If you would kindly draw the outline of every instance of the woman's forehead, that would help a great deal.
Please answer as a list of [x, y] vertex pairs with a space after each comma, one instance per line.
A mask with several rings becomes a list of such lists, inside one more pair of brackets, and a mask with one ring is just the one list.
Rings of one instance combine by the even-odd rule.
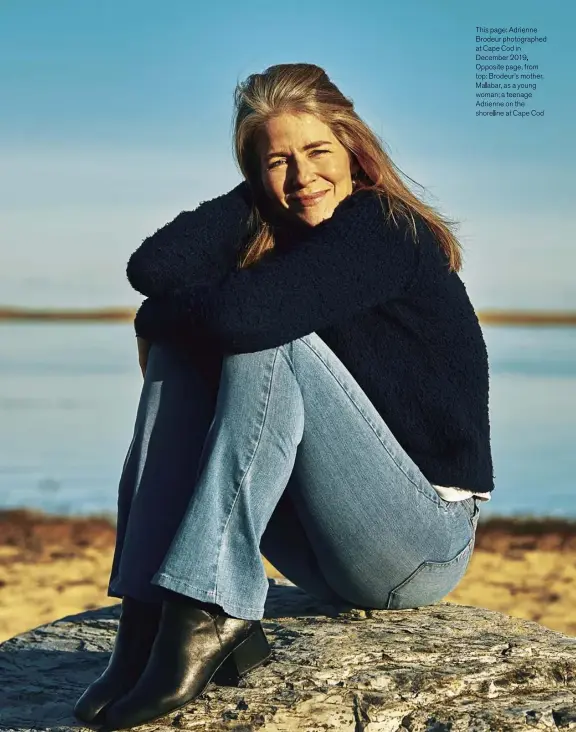
[[280, 115], [276, 115], [267, 120], [262, 127], [262, 131], [265, 136], [270, 137], [288, 135], [299, 135], [316, 134], [321, 131], [326, 135], [331, 134], [330, 129], [324, 122], [315, 116], [308, 113], [285, 113]]
[[282, 146], [292, 146], [298, 149], [303, 149], [314, 144], [323, 143], [334, 144], [336, 140], [329, 127], [320, 120], [310, 115], [296, 115], [292, 114], [274, 117], [266, 122], [258, 131], [255, 137], [257, 148], [261, 154], [284, 151]]

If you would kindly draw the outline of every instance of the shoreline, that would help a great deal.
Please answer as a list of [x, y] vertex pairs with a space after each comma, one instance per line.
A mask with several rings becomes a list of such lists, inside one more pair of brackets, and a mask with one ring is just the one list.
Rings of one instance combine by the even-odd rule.
[[[39, 542], [62, 541], [77, 542], [79, 546], [86, 546], [89, 541], [94, 540], [97, 546], [102, 546], [104, 540], [110, 541], [116, 530], [115, 515], [108, 513], [85, 515], [67, 515], [47, 513], [43, 509], [17, 508], [0, 509], [0, 547], [7, 545], [29, 550]], [[476, 533], [476, 547], [489, 551], [494, 539], [498, 538], [498, 550], [502, 548], [502, 541], [504, 537], [512, 545], [519, 543], [524, 547], [530, 545], [536, 548], [541, 546], [576, 549], [576, 518], [540, 517], [491, 516], [487, 518], [480, 518]]]
[[[0, 643], [25, 631], [82, 611], [116, 604], [120, 600], [107, 596], [107, 589], [114, 551], [116, 532], [114, 521], [111, 516], [59, 516], [26, 509], [0, 510]], [[483, 607], [537, 622], [548, 628], [576, 637], [576, 521], [553, 518], [537, 520], [494, 517], [478, 523], [474, 551], [464, 579], [441, 601]], [[262, 556], [267, 576], [281, 578], [282, 574]]]

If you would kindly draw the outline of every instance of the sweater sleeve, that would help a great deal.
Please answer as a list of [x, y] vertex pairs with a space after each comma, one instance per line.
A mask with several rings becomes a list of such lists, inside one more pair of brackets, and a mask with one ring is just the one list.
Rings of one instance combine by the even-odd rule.
[[[341, 202], [330, 218], [313, 227], [303, 240], [288, 250], [260, 260], [250, 267], [227, 273], [218, 283], [183, 287], [166, 298], [145, 301], [135, 319], [136, 332], [151, 340], [169, 335], [192, 338], [196, 329], [206, 329], [224, 353], [253, 352], [278, 346], [328, 326], [374, 306], [404, 296], [415, 279], [419, 261], [419, 245], [410, 234], [408, 222], [401, 218], [397, 226], [386, 222], [380, 196], [372, 191], [360, 191]], [[417, 225], [419, 240], [431, 233], [425, 226]]]
[[237, 249], [242, 236], [246, 231], [246, 226], [252, 207], [252, 196], [247, 181], [243, 182], [227, 193], [202, 203], [193, 211], [183, 211], [172, 221], [144, 240], [128, 261], [126, 273], [131, 286], [144, 295], [151, 297], [162, 297], [179, 288], [194, 284], [211, 282], [234, 265]]

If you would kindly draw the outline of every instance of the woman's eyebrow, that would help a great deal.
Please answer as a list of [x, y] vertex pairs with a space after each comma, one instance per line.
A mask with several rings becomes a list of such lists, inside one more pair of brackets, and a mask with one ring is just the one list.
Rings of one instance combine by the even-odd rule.
[[[314, 147], [322, 145], [331, 145], [331, 142], [327, 141], [319, 140], [321, 141], [317, 141], [308, 143], [301, 148], [303, 150], [307, 150]], [[286, 156], [290, 153], [282, 151], [277, 151], [266, 154], [266, 159], [277, 156]]]

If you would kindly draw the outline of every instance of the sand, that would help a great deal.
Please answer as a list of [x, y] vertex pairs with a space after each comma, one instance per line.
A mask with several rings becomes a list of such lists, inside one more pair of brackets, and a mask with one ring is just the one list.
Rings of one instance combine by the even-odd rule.
[[[113, 554], [115, 531], [113, 524], [105, 518], [72, 519], [46, 516], [40, 513], [24, 511], [0, 511], [0, 642], [22, 632], [67, 615], [116, 603], [117, 599], [108, 597], [106, 591]], [[451, 602], [484, 607], [538, 622], [545, 626], [576, 637], [576, 522], [558, 520], [524, 521], [505, 519], [491, 519], [478, 525], [475, 550], [466, 575], [458, 587], [443, 600]], [[282, 576], [264, 560], [269, 577]]]

